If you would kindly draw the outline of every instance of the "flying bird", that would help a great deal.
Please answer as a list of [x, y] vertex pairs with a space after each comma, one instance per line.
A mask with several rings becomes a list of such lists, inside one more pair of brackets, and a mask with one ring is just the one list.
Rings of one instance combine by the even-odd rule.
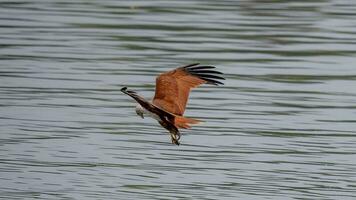
[[222, 77], [218, 75], [224, 74], [214, 70], [215, 66], [200, 66], [199, 63], [195, 63], [180, 67], [173, 70], [160, 74], [156, 79], [156, 84], [155, 95], [152, 101], [146, 100], [135, 92], [127, 89], [127, 87], [123, 87], [120, 91], [130, 96], [137, 101], [136, 112], [140, 117], [148, 116], [157, 120], [161, 126], [168, 130], [170, 134], [172, 143], [178, 145], [181, 135], [178, 129], [190, 129], [192, 124], [196, 124], [200, 122], [199, 120], [185, 117], [183, 116], [188, 100], [191, 89], [197, 87], [202, 84], [223, 85], [223, 83], [217, 80], [226, 80]]

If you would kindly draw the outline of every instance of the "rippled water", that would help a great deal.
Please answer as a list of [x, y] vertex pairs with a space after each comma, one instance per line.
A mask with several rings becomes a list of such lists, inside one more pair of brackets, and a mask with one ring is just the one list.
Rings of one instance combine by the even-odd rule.
[[[0, 1], [0, 198], [9, 199], [243, 199], [356, 199], [356, 2], [344, 0], [277, 1], [273, 0], [215, 1], [110, 1], [61, 0], [45, 1]], [[155, 76], [164, 71], [193, 62], [214, 65], [227, 77], [224, 87], [204, 86], [192, 92], [186, 115], [206, 121], [190, 130], [183, 130], [182, 146], [173, 146], [167, 133], [152, 119], [140, 119], [134, 112], [134, 101], [119, 91], [122, 86], [127, 86], [148, 98], [153, 95]]]

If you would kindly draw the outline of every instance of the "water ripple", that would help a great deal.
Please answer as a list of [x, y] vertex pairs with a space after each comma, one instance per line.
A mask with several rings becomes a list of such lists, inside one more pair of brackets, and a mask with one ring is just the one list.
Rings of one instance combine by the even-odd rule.
[[[353, 65], [356, 53], [355, 3], [343, 0], [275, 1], [244, 0], [238, 1], [123, 1], [104, 0], [100, 1], [14, 1], [0, 1], [0, 156], [0, 198], [11, 199], [251, 199], [355, 199], [356, 163], [356, 108], [355, 93], [356, 69]], [[133, 101], [119, 91], [125, 85], [148, 99], [153, 97], [156, 74], [192, 62], [214, 65], [225, 74], [226, 81], [223, 87], [207, 86], [195, 89], [191, 94], [186, 115], [205, 121], [189, 130], [182, 130], [182, 145], [177, 147], [170, 144], [169, 135], [152, 119], [141, 119], [136, 116]]]

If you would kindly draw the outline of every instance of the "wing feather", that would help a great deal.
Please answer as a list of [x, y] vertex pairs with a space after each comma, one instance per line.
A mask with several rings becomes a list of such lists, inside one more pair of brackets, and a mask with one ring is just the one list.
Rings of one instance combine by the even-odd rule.
[[217, 75], [223, 73], [210, 69], [216, 69], [212, 66], [199, 66], [198, 67], [199, 63], [196, 63], [188, 65], [163, 73], [156, 78], [156, 88], [155, 95], [153, 100], [153, 104], [173, 114], [181, 116], [183, 115], [186, 107], [189, 96], [190, 90], [204, 83], [216, 85], [223, 84], [222, 82], [215, 80], [217, 79], [224, 80], [224, 78]]

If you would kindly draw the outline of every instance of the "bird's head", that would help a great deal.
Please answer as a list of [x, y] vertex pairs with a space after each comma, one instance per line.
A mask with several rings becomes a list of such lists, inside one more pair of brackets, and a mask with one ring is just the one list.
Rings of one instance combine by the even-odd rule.
[[139, 115], [143, 120], [144, 118], [144, 108], [139, 104], [138, 103], [135, 110], [137, 115]]

